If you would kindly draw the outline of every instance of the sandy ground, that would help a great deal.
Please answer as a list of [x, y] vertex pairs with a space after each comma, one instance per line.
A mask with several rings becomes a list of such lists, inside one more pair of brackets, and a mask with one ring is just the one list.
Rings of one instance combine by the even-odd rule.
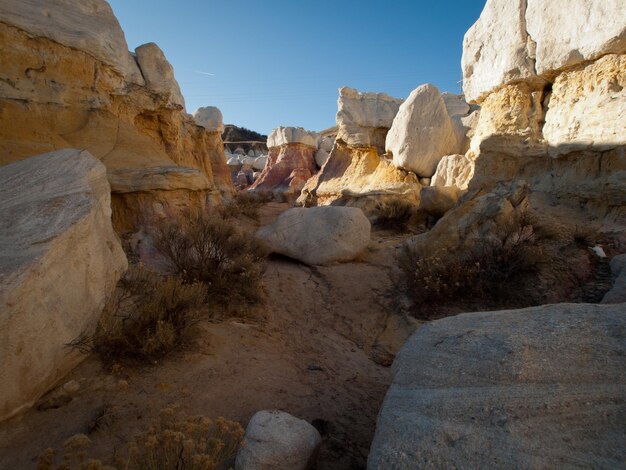
[[[406, 236], [374, 231], [369, 248], [359, 261], [325, 267], [309, 267], [284, 258], [270, 258], [263, 278], [268, 301], [257, 316], [200, 325], [201, 332], [190, 347], [153, 366], [129, 367], [114, 372], [104, 369], [97, 357], [90, 357], [62, 381], [76, 380], [81, 387], [71, 400], [59, 400], [54, 391], [28, 412], [0, 425], [0, 469], [35, 468], [38, 455], [47, 447], [60, 448], [64, 440], [76, 433], [87, 433], [94, 443], [94, 457], [105, 457], [124, 450], [130, 437], [144, 430], [165, 406], [176, 403], [187, 413], [238, 420], [244, 427], [256, 410], [281, 409], [316, 424], [324, 436], [318, 469], [364, 468], [380, 405], [391, 380], [390, 365], [397, 351], [419, 323], [394, 307], [398, 293], [391, 278], [397, 246]], [[271, 202], [262, 208], [261, 224], [269, 223], [288, 206]]]

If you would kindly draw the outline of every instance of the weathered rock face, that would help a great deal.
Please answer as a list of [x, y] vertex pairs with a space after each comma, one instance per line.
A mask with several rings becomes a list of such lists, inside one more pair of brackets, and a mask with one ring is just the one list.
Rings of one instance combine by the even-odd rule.
[[20, 161], [0, 168], [0, 419], [4, 419], [29, 407], [79, 362], [83, 355], [65, 345], [95, 326], [107, 299], [127, 266], [126, 258], [111, 224], [111, 194], [104, 165], [85, 151], [66, 149]]
[[564, 0], [548, 2], [544, 0], [527, 0], [527, 7], [525, 13], [526, 27], [530, 41], [535, 43], [535, 66], [537, 75], [542, 75], [587, 61], [594, 60], [608, 53], [623, 53], [626, 49], [626, 22], [620, 13], [624, 7], [622, 0], [610, 0], [599, 2], [582, 2], [574, 0]]
[[169, 104], [176, 105], [185, 108], [185, 102], [178, 84], [174, 76], [174, 72], [173, 68], [166, 58], [162, 50], [154, 43], [147, 43], [135, 49], [135, 55], [145, 81], [147, 89], [167, 98]]
[[439, 161], [436, 171], [431, 180], [431, 186], [440, 187], [453, 186], [463, 190], [467, 189], [469, 183], [473, 176], [475, 167], [471, 154], [464, 155], [458, 154], [445, 156]]
[[415, 202], [419, 201], [419, 194], [421, 187], [415, 175], [409, 172], [396, 168], [389, 159], [379, 156], [376, 148], [370, 147], [353, 148], [347, 145], [342, 141], [338, 141], [321, 171], [312, 178], [308, 180], [297, 202], [305, 206], [349, 203], [354, 206], [367, 199], [376, 199], [394, 197], [411, 200]]
[[[3, 67], [0, 71], [0, 165], [61, 148], [83, 148], [103, 162], [111, 175], [125, 174], [125, 192], [117, 193], [114, 179], [113, 211], [117, 229], [128, 230], [136, 226], [140, 217], [130, 211], [134, 199], [141, 198], [147, 203], [146, 213], [158, 213], [164, 204], [173, 210], [180, 206], [182, 192], [195, 193], [184, 196], [203, 206], [233, 191], [225, 161], [220, 132], [209, 132], [195, 125], [192, 118], [184, 112], [182, 99], [169, 65], [156, 45], [138, 47], [138, 60], [145, 69], [141, 71], [127, 49], [123, 33], [105, 0], [91, 0], [79, 3], [57, 0], [30, 0], [25, 2], [0, 1], [0, 42], [12, 45], [0, 52]], [[175, 192], [163, 188], [163, 176], [156, 179], [151, 176], [162, 167], [185, 167], [176, 175]], [[204, 187], [199, 189], [197, 173], [186, 169], [194, 169], [202, 174]], [[155, 188], [146, 187], [146, 181], [159, 181]], [[191, 178], [185, 189], [185, 174]], [[137, 190], [129, 192], [134, 183]]]
[[287, 413], [276, 411], [259, 411], [252, 418], [247, 426], [243, 445], [237, 455], [235, 469], [240, 470], [274, 470], [280, 468], [298, 470], [306, 470], [314, 465], [318, 449], [321, 443], [321, 437], [316, 429], [310, 424]]
[[621, 254], [612, 258], [610, 264], [611, 271], [615, 279], [614, 284], [610, 291], [606, 293], [602, 300], [602, 303], [607, 303], [611, 304], [616, 303], [622, 303], [626, 302], [626, 254]]
[[[533, 191], [551, 204], [562, 204], [578, 211], [582, 221], [593, 218], [606, 227], [624, 228], [626, 217], [626, 161], [624, 157], [626, 142], [626, 50], [626, 23], [615, 12], [623, 9], [619, 1], [597, 2], [580, 2], [569, 0], [550, 2], [539, 0], [515, 1], [489, 0], [480, 18], [465, 36], [463, 59], [465, 97], [482, 105], [466, 159], [455, 159], [462, 168], [453, 168], [447, 161], [446, 174], [473, 174], [470, 181], [462, 183], [471, 189], [489, 189], [500, 181], [523, 178]], [[468, 162], [475, 167], [467, 172]]]
[[305, 130], [304, 128], [298, 127], [278, 127], [273, 130], [268, 137], [267, 142], [268, 148], [279, 147], [290, 144], [300, 144], [312, 147], [317, 148], [319, 143], [319, 135], [314, 132]]
[[261, 228], [257, 231], [255, 236], [266, 245], [273, 252], [290, 257], [311, 265], [323, 265], [335, 262], [348, 261], [352, 260], [366, 248], [370, 239], [371, 225], [361, 209], [350, 207], [323, 206], [311, 208], [293, 208], [281, 214], [273, 224]]
[[553, 83], [543, 129], [543, 135], [549, 147], [551, 155], [565, 154], [575, 150], [590, 149], [599, 151], [613, 148], [617, 145], [626, 145], [626, 55], [607, 55], [590, 64], [582, 64], [558, 75]]
[[[446, 213], [440, 221], [429, 231], [409, 239], [408, 246], [419, 252], [431, 255], [446, 252], [462, 252], [476, 246], [479, 241], [487, 240], [494, 236], [497, 228], [509, 225], [517, 212], [525, 210], [528, 204], [528, 188], [526, 183], [516, 183], [510, 184], [502, 184], [486, 194], [469, 194], [468, 198]], [[431, 188], [431, 193], [426, 195], [425, 208], [434, 208], [435, 215], [443, 215], [437, 208], [443, 208], [445, 204], [436, 204], [436, 198], [446, 193], [446, 187], [442, 188]], [[456, 201], [452, 201], [447, 205], [451, 206]], [[452, 197], [454, 192], [447, 194]]]
[[420, 208], [426, 212], [436, 217], [441, 217], [457, 203], [462, 193], [460, 189], [454, 186], [442, 187], [429, 186], [422, 188], [420, 195]]
[[219, 132], [221, 135], [224, 131], [223, 117], [221, 111], [216, 106], [199, 107], [193, 114], [193, 116], [196, 124], [203, 127], [211, 132]]
[[339, 89], [338, 108], [336, 119], [338, 130], [337, 138], [354, 147], [364, 146], [377, 148], [380, 153], [384, 152], [386, 134], [391, 127], [393, 120], [399, 109], [402, 100], [391, 97], [384, 93], [362, 93], [354, 89], [344, 87]]
[[315, 155], [319, 138], [317, 134], [300, 128], [278, 127], [268, 137], [269, 154], [260, 176], [249, 189], [257, 191], [267, 191], [284, 197], [288, 200], [295, 200], [299, 195], [306, 182], [317, 170]]
[[25, 0], [18, 2], [3, 0], [0, 3], [0, 18], [5, 23], [28, 32], [35, 37], [43, 37], [65, 46], [82, 51], [87, 51], [99, 61], [110, 66], [124, 77], [127, 81], [142, 85], [144, 81], [135, 61], [129, 52], [123, 32], [108, 3], [101, 0], [88, 0], [78, 3], [71, 0]]
[[438, 162], [443, 156], [459, 152], [461, 143], [454, 131], [452, 122], [443, 99], [438, 89], [434, 85], [426, 84], [415, 89], [400, 107], [386, 138], [385, 149], [393, 155], [393, 162], [395, 166], [415, 172], [420, 177], [431, 177], [435, 172]]
[[626, 457], [623, 443], [626, 438], [623, 420], [626, 384], [623, 361], [626, 350], [623, 333], [626, 328], [626, 304], [603, 306], [588, 304], [559, 304], [519, 310], [464, 314], [428, 323], [417, 331], [405, 345], [393, 364], [394, 379], [381, 408], [368, 461], [368, 469], [461, 468], [504, 468], [609, 467], [620, 466]]

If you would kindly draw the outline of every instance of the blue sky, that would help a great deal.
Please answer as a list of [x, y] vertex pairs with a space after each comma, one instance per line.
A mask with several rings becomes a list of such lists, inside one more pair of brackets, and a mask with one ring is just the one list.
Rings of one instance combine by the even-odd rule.
[[300, 126], [313, 130], [320, 130], [334, 125], [338, 87], [349, 86], [364, 91], [384, 92], [403, 99], [421, 83], [434, 83], [441, 91], [460, 92], [462, 39], [465, 32], [479, 16], [486, 0], [386, 0], [322, 0], [318, 1], [256, 0], [108, 0], [125, 32], [130, 50], [149, 41], [157, 43], [173, 65], [190, 113], [201, 106], [219, 106], [224, 116], [224, 121], [264, 133], [280, 125]]

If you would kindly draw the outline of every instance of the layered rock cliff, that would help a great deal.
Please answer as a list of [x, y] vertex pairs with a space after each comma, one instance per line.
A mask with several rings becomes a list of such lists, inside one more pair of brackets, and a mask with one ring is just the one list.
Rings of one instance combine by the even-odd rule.
[[[626, 218], [626, 55], [626, 24], [617, 12], [624, 8], [621, 1], [596, 2], [531, 0], [510, 2], [489, 0], [479, 19], [465, 35], [463, 55], [464, 90], [467, 99], [481, 104], [481, 111], [466, 159], [455, 159], [466, 168], [454, 170], [448, 160], [437, 176], [443, 172], [469, 175], [466, 184], [472, 189], [493, 187], [497, 182], [515, 179], [525, 179], [537, 198], [582, 210], [580, 216], [594, 218], [608, 225], [623, 225]], [[475, 168], [467, 170], [469, 160]]]
[[113, 218], [116, 228], [123, 231], [135, 228], [140, 222], [191, 207], [203, 207], [219, 200], [221, 194], [229, 194], [233, 189], [224, 159], [223, 146], [219, 130], [208, 130], [197, 125], [184, 109], [184, 101], [170, 65], [156, 44], [147, 44], [137, 48], [134, 55], [129, 52], [123, 33], [109, 5], [103, 0], [90, 0], [78, 3], [65, 0], [27, 0], [18, 2], [0, 0], [0, 42], [11, 45], [0, 52], [3, 66], [0, 72], [0, 165], [61, 148], [84, 148], [105, 164], [112, 192]]

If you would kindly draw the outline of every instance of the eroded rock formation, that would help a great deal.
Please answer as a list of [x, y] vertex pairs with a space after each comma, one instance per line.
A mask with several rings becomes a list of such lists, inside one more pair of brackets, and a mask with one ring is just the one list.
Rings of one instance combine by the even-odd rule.
[[0, 420], [26, 409], [75, 366], [85, 356], [66, 345], [84, 333], [90, 333], [95, 326], [107, 300], [127, 266], [126, 257], [111, 224], [111, 193], [104, 165], [86, 151], [67, 149], [15, 162], [0, 168]]
[[[476, 24], [467, 32], [464, 42], [463, 63], [465, 96], [481, 105], [472, 134], [469, 150], [463, 155], [447, 156], [441, 160], [431, 182], [435, 186], [455, 186], [479, 197], [496, 189], [504, 182], [521, 181], [530, 189], [526, 204], [528, 210], [542, 212], [544, 208], [560, 206], [572, 211], [569, 222], [583, 225], [592, 221], [607, 230], [623, 229], [626, 222], [626, 25], [615, 17], [619, 2], [558, 2], [489, 0]], [[419, 239], [434, 249], [449, 249], [439, 231], [451, 234], [460, 225], [465, 208], [445, 216], [439, 223], [446, 225]], [[572, 11], [571, 22], [562, 15], [562, 11]], [[585, 34], [578, 28], [585, 23]]]
[[[299, 195], [306, 182], [317, 170], [315, 159], [315, 153], [318, 147], [319, 137], [315, 132], [308, 131], [302, 128], [292, 127], [280, 127], [273, 130], [268, 137], [267, 143], [269, 154], [263, 169], [257, 180], [250, 186], [249, 190], [271, 192], [278, 196], [284, 197], [289, 200], [295, 200]], [[257, 162], [253, 160], [251, 165]]]
[[321, 171], [308, 181], [298, 200], [299, 204], [307, 206], [335, 204], [356, 205], [369, 212], [369, 208], [382, 199], [399, 198], [410, 200], [417, 203], [421, 187], [415, 174], [395, 167], [391, 160], [383, 156], [385, 139], [402, 100], [392, 98], [383, 93], [364, 93], [346, 87], [339, 89], [338, 110], [336, 118], [338, 131], [334, 146], [330, 145], [332, 139], [324, 139], [320, 148], [324, 150], [330, 148], [330, 153], [323, 163]]
[[143, 219], [178, 211], [181, 207], [205, 205], [232, 191], [229, 172], [225, 163], [221, 137], [218, 131], [210, 132], [195, 124], [192, 117], [185, 113], [184, 102], [170, 65], [156, 44], [143, 45], [136, 50], [137, 60], [129, 53], [123, 33], [109, 5], [103, 0], [92, 0], [78, 3], [65, 0], [31, 0], [20, 2], [1, 0], [0, 5], [0, 42], [11, 45], [0, 52], [3, 67], [0, 71], [0, 165], [61, 148], [84, 148], [105, 164], [113, 193], [113, 217], [115, 226], [121, 231], [133, 229]]

